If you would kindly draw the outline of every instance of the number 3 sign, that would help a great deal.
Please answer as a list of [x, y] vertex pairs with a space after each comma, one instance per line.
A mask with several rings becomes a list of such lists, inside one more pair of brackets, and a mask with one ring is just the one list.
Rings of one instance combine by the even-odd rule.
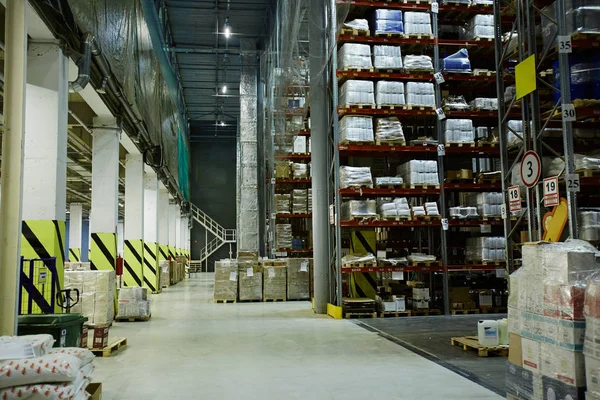
[[529, 188], [534, 187], [538, 182], [540, 177], [541, 171], [541, 164], [540, 159], [537, 153], [533, 151], [527, 151], [524, 155], [520, 165], [520, 169], [522, 181], [525, 186]]

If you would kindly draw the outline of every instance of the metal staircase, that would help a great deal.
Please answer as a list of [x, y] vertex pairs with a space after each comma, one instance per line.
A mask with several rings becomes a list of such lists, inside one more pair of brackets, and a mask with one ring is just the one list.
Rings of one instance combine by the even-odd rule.
[[213, 219], [193, 204], [190, 203], [190, 213], [193, 219], [206, 229], [207, 233], [209, 232], [215, 237], [202, 249], [199, 262], [203, 263], [214, 253], [226, 243], [236, 243], [236, 229], [225, 229]]

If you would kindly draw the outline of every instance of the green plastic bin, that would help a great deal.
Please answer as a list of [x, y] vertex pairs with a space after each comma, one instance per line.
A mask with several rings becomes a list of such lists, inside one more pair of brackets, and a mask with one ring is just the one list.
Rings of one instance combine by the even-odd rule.
[[19, 316], [18, 325], [18, 335], [49, 334], [53, 336], [55, 340], [54, 347], [80, 347], [80, 341], [83, 324], [87, 321], [87, 317], [83, 317], [82, 314], [76, 313], [70, 314], [51, 314], [29, 315], [23, 315]]

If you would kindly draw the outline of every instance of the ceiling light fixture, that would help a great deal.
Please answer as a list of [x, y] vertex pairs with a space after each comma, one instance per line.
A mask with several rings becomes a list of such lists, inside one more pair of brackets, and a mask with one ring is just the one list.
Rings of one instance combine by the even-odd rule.
[[231, 28], [229, 24], [229, 18], [227, 15], [225, 22], [224, 29], [226, 38], [229, 38], [231, 35]]
[[227, 91], [227, 85], [224, 84], [222, 88], [222, 92], [224, 95]]
[[223, 121], [221, 121], [220, 124], [220, 126], [226, 126], [225, 122]]
[[123, 207], [125, 206], [121, 203], [119, 203], [119, 207]]

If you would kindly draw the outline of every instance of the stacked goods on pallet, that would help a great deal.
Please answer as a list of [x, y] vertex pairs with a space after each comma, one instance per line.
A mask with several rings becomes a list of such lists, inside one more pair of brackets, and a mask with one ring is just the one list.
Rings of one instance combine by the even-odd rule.
[[275, 175], [276, 179], [289, 179], [291, 175], [291, 162], [289, 161], [279, 161], [275, 162]]
[[286, 262], [283, 260], [274, 261], [270, 259], [261, 261], [263, 273], [263, 300], [285, 300], [287, 297], [287, 269]]
[[376, 35], [383, 34], [400, 34], [404, 32], [403, 26], [402, 11], [398, 10], [378, 9], [373, 13], [372, 26]]
[[578, 211], [578, 224], [579, 238], [583, 240], [592, 241], [596, 241], [600, 240], [600, 212], [596, 211]]
[[375, 139], [377, 144], [384, 144], [382, 143], [391, 144], [404, 145], [406, 142], [405, 138], [400, 121], [395, 117], [391, 117], [389, 118], [379, 118], [376, 120]]
[[462, 219], [475, 218], [479, 217], [477, 207], [459, 206], [454, 207], [450, 207], [449, 212], [450, 218], [457, 219]]
[[18, 336], [0, 336], [0, 398], [4, 400], [33, 399], [59, 400], [64, 399], [89, 399], [86, 389], [90, 383], [95, 368], [92, 363], [94, 356], [90, 350], [79, 348], [61, 348], [51, 349], [54, 342], [52, 335], [42, 335]]
[[466, 206], [477, 207], [478, 212], [479, 216], [486, 217], [496, 217], [501, 216], [501, 213], [503, 201], [502, 193], [498, 192], [489, 192], [483, 193], [469, 194], [466, 198]]
[[411, 218], [411, 211], [410, 207], [406, 198], [396, 198], [389, 202], [384, 202], [380, 203], [377, 209], [378, 214], [384, 218], [397, 217]]
[[469, 73], [471, 72], [471, 66], [467, 49], [463, 48], [457, 52], [442, 59], [442, 70], [446, 72]]
[[362, 187], [373, 188], [373, 182], [370, 167], [360, 167], [344, 166], [340, 166], [340, 188], [358, 187]]
[[119, 289], [119, 303], [117, 319], [126, 318], [133, 318], [148, 319], [151, 315], [150, 301], [148, 298], [148, 288], [142, 287], [124, 287]]
[[[591, 337], [586, 331], [586, 322], [584, 318], [584, 293], [590, 279], [596, 278], [599, 266], [596, 262], [596, 248], [586, 242], [578, 240], [570, 240], [562, 243], [529, 243], [522, 245], [523, 265], [510, 276], [510, 294], [508, 300], [508, 315], [510, 339], [509, 361], [507, 365], [506, 382], [507, 393], [520, 399], [583, 399], [586, 382], [584, 358], [584, 341], [586, 353], [596, 345], [587, 341]], [[586, 301], [588, 315], [592, 318], [596, 311], [593, 294]], [[590, 282], [590, 290], [595, 288], [598, 281]], [[593, 386], [593, 377], [586, 385]]]
[[400, 46], [375, 45], [373, 48], [373, 64], [376, 69], [402, 69], [403, 67], [402, 63], [401, 50]]
[[433, 71], [433, 65], [431, 57], [424, 55], [405, 55], [403, 59], [404, 69], [411, 71]]
[[286, 258], [287, 268], [287, 300], [307, 300], [310, 296], [310, 275], [311, 265], [313, 261], [311, 258]]
[[412, 297], [408, 299], [410, 300], [409, 304], [413, 310], [422, 310], [429, 309], [429, 303], [431, 300], [429, 290], [428, 288], [422, 288], [412, 287]]
[[460, 29], [460, 38], [469, 40], [472, 39], [493, 39], [494, 35], [494, 24], [493, 15], [482, 14], [478, 14], [473, 17], [469, 22], [466, 28]]
[[435, 107], [435, 92], [433, 83], [421, 82], [406, 82], [406, 104], [412, 106]]
[[432, 35], [431, 15], [427, 12], [408, 12], [408, 11], [404, 13], [404, 29], [406, 34], [411, 35], [411, 34], [418, 35]]
[[474, 143], [475, 137], [472, 120], [468, 119], [450, 119], [444, 121], [444, 132], [445, 136], [446, 144], [453, 143]]
[[276, 249], [292, 249], [292, 224], [276, 224]]
[[342, 46], [338, 52], [338, 65], [340, 69], [370, 69], [373, 67], [371, 61], [371, 48], [369, 45], [348, 43]]
[[340, 143], [351, 143], [355, 142], [362, 143], [374, 142], [373, 125], [372, 118], [367, 116], [346, 116], [341, 119], [339, 127], [340, 131]]
[[378, 81], [376, 84], [376, 94], [375, 101], [377, 106], [388, 106], [402, 105], [406, 104], [405, 102], [404, 87], [404, 82], [386, 81]]
[[465, 253], [465, 259], [468, 261], [497, 261], [499, 262], [505, 260], [505, 249], [506, 241], [504, 237], [473, 237], [471, 238], [467, 238]]
[[[312, 189], [310, 188], [308, 189], [307, 190], [307, 203], [308, 213], [312, 213]], [[311, 246], [310, 246], [311, 248], [313, 247]]]
[[74, 305], [70, 312], [83, 314], [83, 316], [88, 318], [88, 324], [93, 325], [103, 325], [111, 323], [114, 318], [114, 293], [116, 285], [115, 271], [96, 271], [64, 271], [64, 289], [78, 289], [80, 294], [80, 299], [79, 303]]
[[303, 163], [293, 163], [291, 164], [292, 174], [292, 178], [295, 179], [306, 179], [310, 176], [309, 175], [308, 165]]
[[419, 184], [438, 185], [439, 183], [437, 162], [432, 160], [411, 160], [411, 161], [401, 164], [397, 167], [397, 175], [402, 177], [405, 183], [414, 184]]
[[476, 303], [472, 300], [471, 289], [470, 287], [450, 287], [449, 290], [450, 308], [453, 310], [472, 310], [476, 308]]
[[476, 110], [494, 111], [498, 110], [498, 98], [476, 98], [469, 103], [471, 109]]
[[595, 280], [589, 281], [585, 294], [585, 300], [584, 313], [586, 324], [584, 351], [587, 388], [586, 398], [600, 398], [600, 281], [597, 276]]
[[339, 98], [339, 105], [342, 107], [348, 107], [354, 105], [375, 105], [374, 90], [374, 83], [371, 81], [348, 80], [341, 87]]
[[173, 285], [179, 282], [185, 278], [185, 268], [188, 262], [187, 258], [183, 256], [179, 256], [174, 260], [171, 261], [170, 272], [170, 284]]
[[348, 201], [344, 201], [341, 205], [341, 209], [340, 218], [343, 220], [349, 220], [357, 218], [377, 218], [377, 208], [375, 200], [350, 200]]
[[291, 207], [291, 194], [275, 194], [275, 212], [277, 213], [281, 213], [286, 214], [290, 213]]
[[238, 286], [238, 265], [236, 260], [225, 259], [215, 262], [214, 301], [233, 301], [237, 300]]
[[376, 187], [387, 186], [401, 186], [404, 182], [402, 178], [403, 177], [375, 177], [375, 183]]
[[65, 262], [64, 265], [65, 266], [65, 270], [76, 271], [89, 271], [91, 268], [91, 263], [89, 262]]
[[308, 213], [308, 208], [307, 189], [294, 189], [292, 193], [293, 204], [292, 205], [292, 213], [297, 214], [304, 214]]
[[238, 257], [239, 293], [238, 297], [240, 301], [257, 301], [262, 300], [263, 274], [258, 262], [258, 253], [254, 252], [238, 252]]
[[303, 136], [295, 136], [293, 140], [293, 153], [298, 154], [306, 154], [307, 152], [307, 138]]
[[159, 262], [160, 278], [160, 283], [162, 287], [168, 287], [170, 284], [170, 261], [168, 260], [160, 260]]

